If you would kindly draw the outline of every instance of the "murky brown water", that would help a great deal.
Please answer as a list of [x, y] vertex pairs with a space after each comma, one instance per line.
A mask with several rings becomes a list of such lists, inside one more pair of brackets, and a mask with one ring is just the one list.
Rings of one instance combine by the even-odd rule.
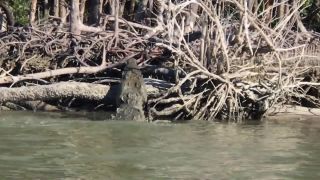
[[320, 179], [320, 120], [315, 119], [311, 120], [278, 122], [270, 121], [258, 124], [225, 124], [202, 122], [192, 122], [181, 124], [154, 124], [131, 122], [99, 121], [92, 121], [96, 116], [90, 115], [89, 119], [82, 116], [70, 116], [63, 114], [20, 112], [1, 112], [0, 119], [0, 179], [138, 179], [255, 179]]

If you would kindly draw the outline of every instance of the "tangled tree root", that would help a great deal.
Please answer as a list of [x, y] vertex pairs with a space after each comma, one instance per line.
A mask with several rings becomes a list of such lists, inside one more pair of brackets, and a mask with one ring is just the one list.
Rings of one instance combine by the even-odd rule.
[[[153, 88], [152, 93], [148, 93], [147, 110], [149, 119], [185, 119], [208, 120], [218, 119], [232, 121], [240, 121], [244, 119], [260, 119], [269, 108], [281, 104], [303, 104], [305, 100], [314, 107], [320, 107], [318, 91], [319, 79], [313, 72], [319, 72], [318, 35], [309, 33], [292, 31], [286, 19], [280, 20], [275, 28], [246, 11], [244, 5], [232, 0], [224, 5], [237, 9], [240, 19], [227, 17], [215, 11], [216, 6], [212, 2], [190, 0], [180, 3], [174, 3], [167, 10], [171, 17], [156, 23], [155, 27], [149, 27], [120, 19], [117, 32], [108, 29], [114, 22], [114, 16], [107, 17], [109, 24], [102, 24], [108, 28], [99, 32], [84, 32], [80, 37], [74, 38], [63, 25], [49, 21], [45, 24], [41, 24], [37, 26], [16, 28], [11, 31], [0, 34], [0, 85], [9, 88], [16, 87], [18, 92], [28, 92], [23, 90], [23, 86], [46, 85], [59, 82], [83, 82], [95, 84], [102, 84], [113, 87], [119, 84], [123, 63], [132, 58], [137, 61], [147, 82]], [[184, 20], [186, 16], [183, 10], [187, 10], [192, 5], [197, 5], [204, 15], [195, 18], [204, 28], [185, 31]], [[32, 98], [26, 97], [21, 100], [38, 100], [49, 102], [45, 97], [38, 94]], [[58, 94], [53, 93], [51, 98], [73, 101], [65, 97], [64, 93]], [[92, 97], [80, 97], [71, 93], [72, 98], [85, 98], [90, 99]], [[0, 102], [13, 102], [17, 100], [8, 98]], [[0, 93], [8, 91], [10, 89], [0, 89]], [[92, 84], [92, 92], [97, 88]], [[310, 75], [311, 79], [304, 79]]]

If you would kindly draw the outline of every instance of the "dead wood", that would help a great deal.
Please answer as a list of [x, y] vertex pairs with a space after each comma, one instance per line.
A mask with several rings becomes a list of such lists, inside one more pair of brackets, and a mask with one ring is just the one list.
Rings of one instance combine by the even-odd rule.
[[32, 101], [41, 100], [43, 101], [53, 99], [75, 98], [92, 100], [95, 101], [101, 101], [106, 98], [108, 92], [111, 87], [103, 85], [98, 84], [94, 84], [74, 82], [62, 82], [55, 84], [49, 85], [33, 86], [13, 88], [0, 88], [0, 102], [7, 102]]
[[[0, 103], [4, 103], [8, 102], [20, 104], [26, 106], [33, 108], [37, 108], [39, 106], [46, 106], [42, 102], [44, 101], [62, 99], [66, 99], [71, 98], [83, 100], [90, 101], [102, 102], [106, 104], [114, 104], [116, 100], [116, 95], [120, 89], [119, 85], [110, 86], [106, 85], [89, 83], [79, 82], [60, 82], [54, 84], [46, 85], [26, 86], [11, 88], [4, 87], [0, 88]], [[150, 80], [146, 86], [147, 95], [158, 94], [161, 90], [151, 85], [154, 81]]]

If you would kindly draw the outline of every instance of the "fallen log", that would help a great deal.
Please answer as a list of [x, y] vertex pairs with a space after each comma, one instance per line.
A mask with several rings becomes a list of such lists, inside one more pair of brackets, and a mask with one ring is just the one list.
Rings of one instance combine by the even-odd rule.
[[[58, 99], [74, 98], [92, 101], [103, 102], [107, 104], [114, 104], [115, 99], [119, 89], [119, 85], [110, 86], [106, 85], [89, 83], [77, 82], [60, 82], [53, 84], [48, 85], [30, 86], [18, 87], [12, 88], [8, 88], [4, 87], [0, 88], [0, 103], [9, 102], [34, 101], [44, 101]], [[148, 95], [160, 93], [159, 89], [150, 85], [146, 85]], [[146, 82], [151, 83], [153, 82], [150, 79]]]
[[6, 102], [33, 101], [40, 100], [44, 101], [47, 100], [63, 98], [68, 98], [72, 97], [76, 98], [83, 99], [98, 101], [102, 101], [107, 96], [110, 86], [103, 85], [99, 84], [95, 84], [76, 82], [62, 82], [54, 84], [47, 85], [31, 86], [20, 87], [14, 88], [0, 88], [0, 103]]

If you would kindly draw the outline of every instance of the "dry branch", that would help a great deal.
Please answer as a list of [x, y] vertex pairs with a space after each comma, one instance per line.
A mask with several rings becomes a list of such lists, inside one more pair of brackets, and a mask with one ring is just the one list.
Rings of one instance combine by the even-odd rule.
[[58, 69], [54, 70], [50, 70], [43, 72], [31, 74], [16, 76], [8, 76], [0, 77], [0, 84], [16, 83], [20, 81], [29, 80], [36, 80], [53, 77], [62, 75], [71, 74], [92, 74], [97, 73], [104, 70], [108, 68], [107, 66], [98, 66], [96, 67], [74, 67]]

